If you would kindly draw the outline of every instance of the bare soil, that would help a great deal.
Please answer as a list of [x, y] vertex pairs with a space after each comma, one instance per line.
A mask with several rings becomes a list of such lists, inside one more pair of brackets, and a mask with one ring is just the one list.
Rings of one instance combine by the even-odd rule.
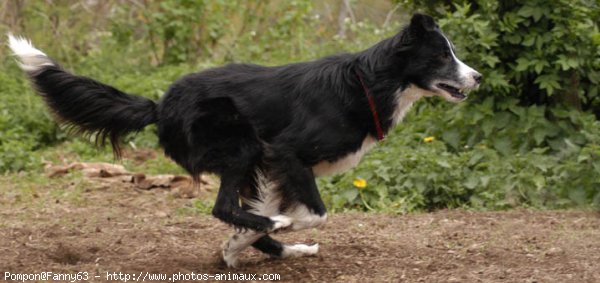
[[36, 273], [50, 271], [57, 273], [88, 272], [93, 282], [106, 281], [106, 272], [138, 273], [231, 273], [280, 274], [283, 281], [321, 282], [600, 282], [600, 213], [591, 211], [541, 211], [473, 212], [460, 210], [404, 215], [345, 213], [331, 215], [326, 226], [319, 229], [274, 235], [288, 243], [320, 243], [318, 256], [290, 259], [271, 259], [252, 249], [245, 251], [240, 269], [228, 269], [219, 261], [219, 247], [233, 230], [208, 215], [192, 211], [193, 199], [176, 198], [168, 189], [140, 190], [129, 184], [121, 185], [65, 180], [38, 186], [25, 192], [10, 192], [10, 184], [0, 185], [0, 281], [6, 273]]

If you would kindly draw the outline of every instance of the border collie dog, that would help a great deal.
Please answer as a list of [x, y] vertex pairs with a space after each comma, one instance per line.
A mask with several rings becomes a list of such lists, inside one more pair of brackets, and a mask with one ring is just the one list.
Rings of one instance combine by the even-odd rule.
[[439, 96], [451, 102], [464, 101], [468, 91], [478, 86], [483, 76], [456, 58], [453, 46], [430, 16], [415, 13], [408, 25], [397, 34], [361, 52], [327, 57], [318, 60], [273, 67], [244, 64], [232, 64], [187, 75], [173, 83], [158, 102], [126, 93], [94, 80], [69, 73], [26, 39], [9, 35], [9, 46], [36, 89], [59, 120], [81, 132], [96, 134], [99, 141], [110, 140], [117, 157], [120, 153], [119, 139], [127, 133], [139, 131], [149, 124], [157, 123], [160, 142], [166, 154], [186, 170], [197, 180], [203, 171], [221, 175], [221, 182], [213, 212], [215, 217], [235, 227], [235, 232], [223, 246], [223, 259], [228, 266], [236, 266], [240, 252], [250, 246], [275, 257], [292, 257], [316, 254], [319, 245], [284, 244], [270, 237], [275, 231], [291, 231], [316, 227], [324, 223], [327, 217], [314, 177], [344, 171], [356, 165], [364, 154], [393, 127], [400, 122], [413, 103], [422, 97]]

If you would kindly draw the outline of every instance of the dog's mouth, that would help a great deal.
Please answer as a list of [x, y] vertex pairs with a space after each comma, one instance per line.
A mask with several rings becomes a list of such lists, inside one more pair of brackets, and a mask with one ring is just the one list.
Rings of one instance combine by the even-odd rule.
[[453, 97], [457, 99], [464, 100], [467, 96], [466, 89], [460, 89], [451, 85], [444, 83], [440, 83], [436, 84], [436, 87], [448, 93]]

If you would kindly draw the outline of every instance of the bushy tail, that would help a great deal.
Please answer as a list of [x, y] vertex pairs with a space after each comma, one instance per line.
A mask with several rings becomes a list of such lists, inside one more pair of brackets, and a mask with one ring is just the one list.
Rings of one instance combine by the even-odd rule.
[[157, 106], [155, 102], [149, 99], [124, 93], [112, 87], [88, 78], [74, 75], [64, 70], [44, 53], [36, 48], [26, 39], [9, 35], [8, 35], [10, 49], [18, 59], [20, 67], [28, 74], [33, 85], [60, 121], [70, 126], [78, 132], [96, 134], [96, 141], [103, 145], [108, 138], [116, 156], [120, 157], [119, 139], [129, 132], [139, 131], [146, 126], [157, 122]]

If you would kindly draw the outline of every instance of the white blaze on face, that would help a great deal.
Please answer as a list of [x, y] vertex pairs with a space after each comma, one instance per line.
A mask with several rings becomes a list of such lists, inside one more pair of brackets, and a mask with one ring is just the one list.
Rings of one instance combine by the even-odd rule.
[[442, 33], [442, 35], [446, 41], [450, 50], [453, 60], [457, 63], [458, 67], [458, 72], [460, 80], [462, 80], [464, 84], [468, 85], [473, 86], [477, 85], [478, 83], [479, 82], [475, 81], [475, 76], [479, 74], [478, 72], [469, 66], [464, 63], [455, 56], [452, 46], [449, 40]]

